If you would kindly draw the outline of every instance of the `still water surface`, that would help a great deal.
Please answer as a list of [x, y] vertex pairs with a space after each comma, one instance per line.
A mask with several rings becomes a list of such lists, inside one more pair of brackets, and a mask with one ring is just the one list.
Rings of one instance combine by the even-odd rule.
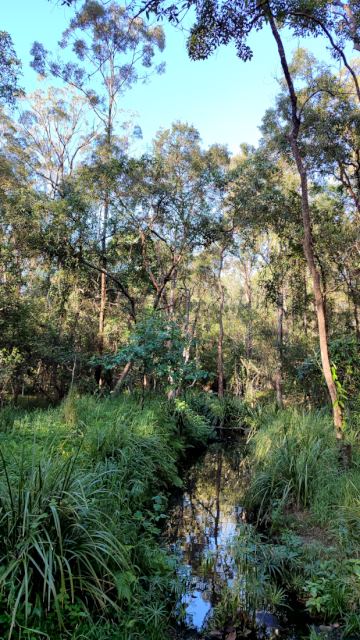
[[[183, 638], [227, 638], [234, 639], [247, 636], [235, 630], [227, 620], [217, 620], [219, 604], [231, 587], [238, 588], [242, 583], [238, 567], [234, 558], [232, 544], [239, 533], [246, 518], [246, 513], [242, 505], [242, 500], [247, 481], [246, 472], [243, 464], [241, 446], [235, 445], [231, 448], [212, 447], [188, 472], [183, 493], [171, 511], [166, 534], [171, 550], [180, 556], [180, 573], [185, 583], [185, 592], [179, 604], [179, 615], [184, 631]], [[265, 609], [252, 612], [257, 628], [256, 634], [248, 632], [254, 638], [274, 638], [278, 637], [295, 640], [308, 635], [304, 621], [297, 627], [287, 624]]]

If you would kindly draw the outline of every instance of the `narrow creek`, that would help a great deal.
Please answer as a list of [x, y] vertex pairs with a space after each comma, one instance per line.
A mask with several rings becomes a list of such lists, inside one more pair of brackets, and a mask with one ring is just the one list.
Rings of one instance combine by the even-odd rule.
[[[241, 536], [249, 536], [250, 525], [246, 525], [246, 513], [242, 505], [242, 500], [248, 479], [244, 468], [242, 448], [240, 444], [224, 447], [215, 444], [189, 470], [185, 479], [184, 491], [171, 510], [166, 532], [167, 542], [171, 550], [179, 559], [179, 572], [184, 584], [184, 593], [178, 605], [178, 638], [233, 640], [246, 637], [259, 639], [279, 637], [288, 640], [297, 640], [308, 635], [309, 629], [301, 613], [294, 623], [287, 607], [286, 614], [276, 614], [273, 606], [267, 606], [265, 599], [255, 592], [251, 572], [239, 564], [235, 549]], [[257, 571], [257, 588], [261, 592], [261, 572]], [[251, 551], [251, 539], [245, 541]]]

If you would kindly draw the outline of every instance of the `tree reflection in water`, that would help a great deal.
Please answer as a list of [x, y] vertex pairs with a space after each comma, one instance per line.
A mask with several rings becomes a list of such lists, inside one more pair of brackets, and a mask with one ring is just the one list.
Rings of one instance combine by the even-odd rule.
[[209, 450], [201, 461], [190, 470], [185, 485], [185, 490], [180, 501], [173, 509], [168, 522], [167, 538], [173, 550], [180, 554], [182, 559], [181, 572], [185, 580], [186, 587], [181, 604], [186, 626], [201, 631], [206, 627], [213, 609], [218, 602], [225, 587], [230, 586], [235, 577], [236, 569], [233, 559], [229, 551], [230, 543], [242, 518], [243, 510], [241, 503], [245, 481], [241, 468], [241, 458], [238, 451], [229, 451], [218, 446]]

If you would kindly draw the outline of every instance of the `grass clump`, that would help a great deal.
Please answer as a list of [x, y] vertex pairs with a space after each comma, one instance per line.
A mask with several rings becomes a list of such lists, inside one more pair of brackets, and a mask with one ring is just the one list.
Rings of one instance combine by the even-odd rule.
[[252, 507], [256, 509], [261, 517], [270, 517], [273, 510], [303, 509], [309, 506], [325, 470], [330, 469], [337, 465], [337, 453], [334, 441], [331, 423], [327, 416], [320, 413], [307, 414], [289, 410], [270, 414], [263, 419], [263, 423], [250, 440], [250, 462], [253, 472], [248, 498]]
[[116, 607], [115, 591], [118, 572], [124, 571], [128, 566], [128, 555], [124, 546], [111, 530], [108, 514], [101, 510], [102, 478], [96, 473], [86, 473], [76, 468], [77, 457], [58, 463], [50, 459], [28, 468], [22, 460], [10, 466], [0, 454], [0, 515], [0, 542], [2, 571], [0, 577], [0, 590], [7, 609], [11, 614], [9, 618], [9, 637], [20, 620], [26, 627], [30, 618], [56, 614], [59, 627], [65, 628], [65, 612], [68, 601], [86, 611], [90, 602], [92, 607], [102, 610], [109, 605]]

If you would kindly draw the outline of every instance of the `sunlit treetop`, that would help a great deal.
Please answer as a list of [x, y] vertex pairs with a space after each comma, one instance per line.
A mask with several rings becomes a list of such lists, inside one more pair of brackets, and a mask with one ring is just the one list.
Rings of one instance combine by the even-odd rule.
[[126, 7], [114, 2], [103, 3], [98, 0], [87, 0], [71, 18], [69, 26], [63, 33], [59, 44], [62, 49], [70, 49], [73, 55], [71, 60], [64, 62], [52, 56], [40, 42], [34, 42], [31, 51], [33, 58], [31, 65], [41, 76], [50, 75], [60, 78], [68, 84], [82, 91], [94, 108], [102, 102], [101, 90], [94, 77], [98, 78], [107, 96], [113, 99], [138, 81], [145, 81], [153, 72], [162, 73], [164, 66], [163, 62], [153, 66], [156, 53], [164, 49], [165, 39], [162, 27], [157, 24], [150, 26], [142, 16], [134, 17]]
[[[360, 50], [360, 4], [354, 0], [347, 2], [340, 0], [253, 0], [185, 0], [177, 4], [161, 0], [151, 0], [143, 5], [143, 11], [156, 13], [159, 17], [165, 17], [175, 24], [181, 22], [189, 10], [195, 11], [195, 19], [190, 31], [187, 45], [190, 59], [205, 59], [215, 51], [217, 47], [234, 41], [238, 56], [245, 61], [251, 59], [253, 52], [248, 43], [248, 37], [252, 32], [262, 29], [271, 15], [278, 21], [279, 25], [289, 27], [295, 36], [311, 35], [316, 37], [324, 34], [329, 38], [336, 36], [336, 45], [342, 49], [348, 40], [352, 41], [355, 49]], [[335, 47], [334, 54], [339, 55]]]
[[22, 94], [22, 90], [19, 88], [18, 83], [19, 76], [21, 72], [21, 62], [17, 57], [14, 49], [11, 37], [6, 31], [0, 31], [0, 102], [4, 104], [13, 105], [17, 97]]

